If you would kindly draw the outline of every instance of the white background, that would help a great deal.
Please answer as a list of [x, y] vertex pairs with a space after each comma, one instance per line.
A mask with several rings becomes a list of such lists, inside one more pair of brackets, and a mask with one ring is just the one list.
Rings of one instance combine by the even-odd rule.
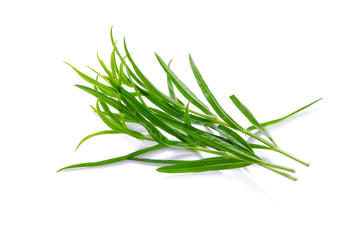
[[[0, 208], [0, 239], [19, 239], [287, 239], [361, 239], [361, 162], [360, 147], [361, 139], [362, 17], [362, 1], [305, 0], [301, 1], [153, 1], [1, 1], [0, 6], [1, 129]], [[75, 153], [74, 148], [85, 135], [108, 128], [88, 108], [96, 100], [73, 86], [84, 82], [62, 61], [68, 61], [86, 72], [86, 65], [100, 69], [96, 57], [96, 51], [108, 63], [111, 49], [109, 30], [113, 24], [115, 37], [120, 40], [125, 36], [134, 58], [146, 75], [161, 89], [166, 90], [165, 76], [152, 53], [156, 50], [165, 60], [174, 59], [173, 68], [180, 78], [200, 94], [188, 64], [188, 53], [190, 52], [211, 89], [227, 110], [244, 125], [248, 125], [227, 97], [234, 93], [249, 107], [261, 122], [282, 116], [320, 97], [325, 98], [309, 110], [269, 130], [281, 147], [312, 164], [307, 168], [277, 154], [263, 152], [263, 156], [296, 169], [298, 181], [294, 182], [259, 167], [201, 174], [169, 175], [157, 172], [154, 165], [126, 162], [98, 168], [73, 170], [56, 173], [57, 169], [70, 164], [101, 160], [122, 155], [144, 147], [140, 143], [122, 135], [102, 136], [89, 140]], [[163, 156], [193, 157], [183, 152], [166, 151]]]

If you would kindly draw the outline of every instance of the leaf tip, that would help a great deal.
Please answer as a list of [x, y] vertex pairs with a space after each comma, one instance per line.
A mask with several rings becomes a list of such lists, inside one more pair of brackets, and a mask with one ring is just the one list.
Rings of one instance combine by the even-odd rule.
[[62, 62], [69, 66], [73, 68], [74, 70], [74, 67], [69, 63], [65, 61]]
[[164, 170], [164, 167], [159, 167], [161, 168], [157, 168], [156, 171], [163, 173], [167, 173], [168, 172]]
[[78, 144], [74, 151], [75, 152], [76, 152], [80, 145], [81, 144]]
[[127, 38], [123, 37], [123, 41], [125, 48], [127, 48], [126, 45], [126, 39]]

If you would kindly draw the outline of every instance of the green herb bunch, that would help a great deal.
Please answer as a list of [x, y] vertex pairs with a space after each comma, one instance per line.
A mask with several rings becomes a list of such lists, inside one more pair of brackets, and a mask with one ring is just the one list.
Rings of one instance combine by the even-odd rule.
[[[292, 180], [298, 180], [289, 173], [295, 173], [294, 169], [284, 166], [272, 163], [261, 158], [255, 153], [253, 149], [263, 149], [276, 151], [306, 166], [310, 164], [293, 156], [279, 147], [267, 131], [265, 127], [279, 122], [297, 113], [319, 101], [319, 99], [284, 117], [263, 123], [259, 123], [247, 107], [234, 95], [230, 96], [231, 100], [240, 111], [253, 125], [245, 129], [229, 115], [221, 106], [208, 87], [190, 55], [189, 59], [192, 71], [203, 94], [212, 110], [193, 93], [176, 75], [170, 68], [171, 61], [167, 64], [155, 53], [156, 57], [167, 76], [168, 96], [157, 89], [141, 71], [132, 58], [124, 40], [124, 47], [125, 55], [121, 55], [113, 38], [112, 29], [111, 30], [111, 40], [113, 47], [110, 62], [110, 68], [98, 57], [99, 62], [104, 72], [102, 73], [90, 68], [96, 75], [96, 79], [88, 76], [69, 64], [85, 81], [92, 85], [93, 88], [81, 85], [75, 86], [98, 98], [95, 107], [91, 106], [95, 112], [110, 129], [86, 136], [79, 144], [77, 148], [85, 141], [95, 136], [106, 134], [126, 134], [139, 140], [156, 142], [153, 146], [142, 149], [123, 156], [96, 162], [81, 163], [65, 167], [59, 170], [83, 167], [98, 166], [128, 160], [162, 164], [166, 166], [159, 167], [157, 171], [167, 173], [187, 173], [240, 168], [255, 164], [279, 174]], [[144, 158], [138, 156], [162, 148], [175, 148], [210, 153], [216, 156], [195, 160], [164, 160]], [[148, 134], [144, 135], [140, 132], [130, 129], [128, 123], [138, 124], [144, 127]], [[242, 137], [249, 136], [258, 141], [258, 144], [249, 143]], [[177, 95], [174, 86], [185, 99], [181, 100]], [[191, 110], [190, 104], [199, 110]], [[260, 132], [261, 137], [255, 131]]]

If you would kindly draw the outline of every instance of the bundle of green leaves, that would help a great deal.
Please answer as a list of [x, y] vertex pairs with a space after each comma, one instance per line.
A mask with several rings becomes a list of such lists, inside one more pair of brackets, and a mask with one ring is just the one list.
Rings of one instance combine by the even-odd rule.
[[[132, 58], [124, 40], [124, 47], [125, 55], [122, 56], [114, 40], [111, 28], [111, 40], [113, 47], [110, 62], [110, 68], [98, 57], [99, 62], [104, 72], [102, 73], [90, 68], [96, 75], [96, 78], [90, 77], [69, 64], [78, 74], [84, 80], [89, 83], [92, 87], [77, 85], [76, 86], [97, 98], [96, 107], [91, 106], [95, 112], [110, 129], [86, 136], [79, 144], [77, 148], [85, 141], [95, 136], [107, 134], [126, 134], [134, 138], [144, 141], [153, 141], [155, 145], [131, 153], [123, 156], [96, 162], [81, 163], [65, 167], [57, 171], [74, 168], [97, 166], [128, 160], [161, 164], [165, 164], [156, 171], [167, 173], [189, 173], [240, 168], [255, 164], [293, 180], [297, 179], [289, 173], [295, 173], [294, 169], [264, 160], [255, 153], [254, 149], [264, 149], [278, 152], [306, 166], [310, 165], [280, 148], [264, 127], [280, 122], [318, 102], [321, 98], [284, 117], [263, 123], [259, 123], [249, 109], [233, 94], [230, 98], [237, 108], [253, 125], [245, 129], [225, 111], [211, 92], [190, 55], [189, 59], [191, 68], [199, 86], [210, 107], [200, 100], [176, 75], [170, 68], [171, 61], [167, 64], [156, 54], [156, 58], [167, 75], [168, 95], [161, 92], [141, 71]], [[175, 148], [210, 153], [215, 156], [194, 160], [166, 160], [143, 158], [138, 156], [162, 148]], [[130, 123], [141, 125], [147, 131], [147, 135], [129, 128]], [[246, 136], [256, 140], [258, 144], [248, 142], [244, 139]], [[183, 100], [176, 95], [175, 86]], [[191, 109], [189, 105], [193, 105], [196, 110]]]

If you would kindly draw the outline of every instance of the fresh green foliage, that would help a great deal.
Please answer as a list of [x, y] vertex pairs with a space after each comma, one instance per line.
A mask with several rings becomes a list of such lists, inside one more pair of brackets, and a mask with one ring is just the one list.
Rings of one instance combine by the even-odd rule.
[[[221, 106], [219, 102], [210, 90], [190, 54], [189, 56], [190, 66], [197, 82], [209, 106], [202, 102], [170, 68], [171, 60], [167, 65], [159, 55], [155, 54], [157, 59], [166, 75], [168, 90], [168, 95], [161, 92], [145, 75], [139, 68], [128, 49], [125, 40], [123, 46], [125, 54], [121, 54], [113, 38], [111, 28], [111, 40], [113, 48], [110, 59], [110, 67], [97, 55], [100, 66], [104, 74], [91, 68], [92, 72], [96, 74], [95, 79], [67, 63], [83, 79], [93, 87], [75, 85], [79, 88], [95, 97], [96, 101], [95, 107], [91, 107], [109, 129], [91, 134], [82, 139], [76, 149], [87, 140], [96, 136], [108, 134], [125, 134], [140, 140], [153, 142], [157, 144], [123, 156], [96, 162], [82, 163], [65, 167], [57, 171], [75, 168], [97, 166], [128, 160], [166, 165], [157, 169], [157, 171], [167, 173], [190, 173], [238, 168], [246, 167], [255, 164], [293, 180], [297, 179], [288, 173], [295, 173], [294, 169], [267, 161], [258, 156], [256, 150], [272, 150], [287, 156], [296, 161], [308, 166], [309, 164], [293, 156], [277, 146], [265, 127], [279, 122], [307, 108], [320, 100], [315, 101], [282, 118], [263, 123], [258, 122], [250, 110], [233, 95], [230, 98], [241, 112], [250, 122], [252, 126], [246, 129], [240, 126]], [[175, 148], [214, 154], [214, 157], [192, 160], [163, 160], [144, 158], [138, 156], [162, 148]], [[148, 134], [143, 134], [129, 128], [129, 123], [137, 124], [144, 127]], [[258, 142], [250, 143], [244, 139], [245, 134]], [[177, 89], [187, 102], [186, 106], [177, 95]], [[251, 130], [258, 130], [262, 136], [255, 134]], [[194, 106], [199, 110], [192, 110]], [[212, 130], [206, 131], [203, 127]], [[210, 109], [215, 110], [214, 114]]]

